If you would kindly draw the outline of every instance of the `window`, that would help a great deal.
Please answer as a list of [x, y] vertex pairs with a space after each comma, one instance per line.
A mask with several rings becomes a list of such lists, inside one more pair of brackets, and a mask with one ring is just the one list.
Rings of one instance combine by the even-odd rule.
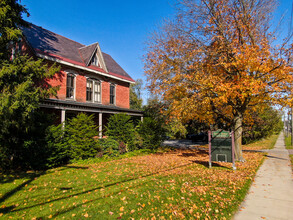
[[114, 84], [110, 84], [110, 104], [115, 104], [115, 85]]
[[87, 80], [86, 95], [86, 100], [88, 101], [92, 101], [93, 99], [92, 100], [93, 88], [93, 81], [91, 80]]
[[99, 66], [99, 61], [97, 55], [98, 54], [95, 54], [92, 59], [91, 61], [91, 65]]
[[72, 74], [67, 74], [67, 78], [66, 91], [66, 98], [70, 99], [74, 99], [74, 82], [75, 76]]
[[98, 81], [94, 81], [94, 102], [96, 102], [100, 103], [101, 101], [101, 83]]
[[86, 100], [90, 102], [95, 102], [100, 103], [101, 101], [101, 85], [100, 81], [95, 80], [91, 79], [87, 79], [86, 97]]

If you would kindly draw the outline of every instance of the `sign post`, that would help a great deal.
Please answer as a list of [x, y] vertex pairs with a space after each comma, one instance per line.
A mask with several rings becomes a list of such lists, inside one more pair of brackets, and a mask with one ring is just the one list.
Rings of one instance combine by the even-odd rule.
[[234, 135], [234, 131], [231, 132], [232, 140], [232, 164], [233, 170], [236, 170], [235, 161], [235, 142]]
[[211, 138], [212, 140], [211, 135], [211, 131], [208, 131], [208, 137], [209, 151], [209, 168], [213, 167], [212, 166], [212, 162], [211, 149]]

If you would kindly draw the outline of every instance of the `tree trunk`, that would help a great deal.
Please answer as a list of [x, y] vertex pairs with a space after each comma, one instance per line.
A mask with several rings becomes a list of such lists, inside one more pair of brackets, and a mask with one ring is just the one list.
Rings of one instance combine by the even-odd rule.
[[242, 150], [242, 123], [243, 119], [242, 115], [239, 114], [239, 115], [235, 117], [234, 133], [235, 149], [235, 160], [238, 161], [244, 162], [245, 161], [243, 157]]

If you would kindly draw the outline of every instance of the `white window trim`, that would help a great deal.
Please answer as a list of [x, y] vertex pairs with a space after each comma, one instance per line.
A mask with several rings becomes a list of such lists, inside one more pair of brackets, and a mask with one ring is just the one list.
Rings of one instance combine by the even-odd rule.
[[[86, 77], [86, 81], [90, 80], [93, 84], [92, 99], [91, 101], [87, 100], [86, 101], [86, 102], [100, 104], [102, 103], [102, 81], [98, 79], [89, 77]], [[94, 87], [96, 83], [97, 81], [100, 85], [100, 101], [98, 102], [95, 101], [95, 94]], [[86, 88], [87, 90], [87, 86], [86, 84]]]
[[[66, 75], [66, 100], [71, 100], [76, 101], [76, 79], [78, 74], [74, 71], [68, 70], [69, 71], [65, 71]], [[68, 98], [67, 95], [67, 77], [68, 75], [72, 75], [74, 78], [74, 87], [73, 98]]]
[[[117, 84], [109, 82], [110, 89], [109, 90], [110, 94], [108, 95], [110, 95], [109, 98], [110, 100], [109, 99], [109, 104], [112, 105], [116, 105], [116, 96], [117, 98], [116, 92]], [[111, 85], [115, 86], [114, 87], [114, 103], [112, 104], [111, 102], [110, 104], [111, 100]]]

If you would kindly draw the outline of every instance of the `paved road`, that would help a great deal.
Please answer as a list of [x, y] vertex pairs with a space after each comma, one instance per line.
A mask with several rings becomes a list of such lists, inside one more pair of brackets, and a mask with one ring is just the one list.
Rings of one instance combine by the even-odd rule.
[[272, 219], [281, 220], [293, 220], [293, 184], [292, 171], [290, 165], [288, 150], [285, 149], [283, 132], [281, 133], [273, 149], [269, 151], [267, 158], [260, 168], [245, 200], [236, 214], [233, 219], [236, 220], [248, 220], [265, 219], [274, 220]]

